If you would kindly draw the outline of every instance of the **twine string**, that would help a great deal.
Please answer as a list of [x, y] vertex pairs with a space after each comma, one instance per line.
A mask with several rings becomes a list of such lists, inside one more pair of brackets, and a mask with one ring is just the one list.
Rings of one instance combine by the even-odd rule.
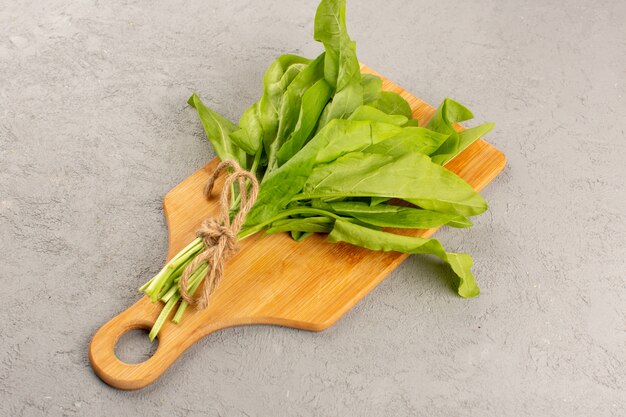
[[[254, 174], [241, 168], [239, 164], [232, 160], [225, 160], [220, 163], [209, 179], [204, 190], [205, 197], [210, 198], [216, 180], [222, 171], [230, 169], [230, 173], [226, 176], [220, 196], [218, 218], [213, 217], [205, 219], [197, 231], [197, 236], [202, 239], [205, 249], [193, 259], [183, 272], [179, 284], [180, 294], [184, 300], [200, 309], [207, 308], [210, 297], [223, 278], [225, 262], [238, 251], [237, 235], [241, 229], [248, 214], [255, 202], [259, 191], [259, 184]], [[201, 263], [207, 263], [209, 267], [205, 276], [203, 290], [199, 296], [195, 297], [189, 294], [188, 282], [190, 277]], [[231, 186], [237, 182], [239, 189], [239, 209], [231, 221], [230, 216]], [[246, 186], [248, 181], [251, 187]]]

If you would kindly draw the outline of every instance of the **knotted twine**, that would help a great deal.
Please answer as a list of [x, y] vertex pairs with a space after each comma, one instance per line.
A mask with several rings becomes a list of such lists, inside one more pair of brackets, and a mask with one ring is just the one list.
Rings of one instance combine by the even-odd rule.
[[[209, 298], [224, 276], [224, 267], [226, 260], [236, 253], [238, 249], [237, 235], [244, 223], [246, 216], [255, 203], [259, 190], [259, 184], [254, 174], [241, 168], [239, 164], [232, 160], [225, 160], [220, 163], [209, 179], [204, 191], [205, 197], [210, 198], [215, 181], [223, 170], [230, 168], [232, 171], [225, 179], [220, 197], [218, 218], [209, 218], [205, 220], [197, 231], [197, 236], [201, 238], [205, 247], [204, 251], [197, 255], [184, 270], [179, 283], [180, 294], [184, 300], [200, 309], [205, 308], [208, 304]], [[195, 298], [188, 293], [188, 280], [196, 268], [204, 261], [209, 265], [204, 280], [203, 294]], [[240, 201], [239, 210], [231, 222], [230, 213], [231, 187], [236, 181], [238, 185]], [[248, 190], [246, 179], [250, 182], [251, 186]]]

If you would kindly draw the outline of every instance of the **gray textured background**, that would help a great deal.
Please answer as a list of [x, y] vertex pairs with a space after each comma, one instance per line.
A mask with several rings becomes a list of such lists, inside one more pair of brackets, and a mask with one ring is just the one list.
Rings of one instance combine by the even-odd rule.
[[[0, 416], [135, 416], [139, 415], [202, 416], [366, 416], [626, 416], [626, 227], [625, 156], [626, 4], [623, 0], [582, 1], [349, 1], [348, 24], [361, 60], [434, 105], [447, 95], [469, 105], [479, 121], [497, 122], [488, 139], [507, 154], [510, 165], [483, 193], [492, 207], [471, 230], [444, 230], [438, 235], [450, 249], [473, 253], [482, 296], [464, 301], [448, 289], [445, 267], [413, 256], [332, 328], [322, 333], [259, 326], [224, 330], [199, 342], [155, 384], [140, 392], [122, 392], [106, 386], [91, 372], [87, 357], [88, 340], [97, 328], [137, 299], [136, 287], [159, 269], [165, 257], [167, 232], [160, 204], [165, 193], [213, 156], [194, 112], [184, 102], [196, 90], [207, 103], [234, 120], [260, 93], [263, 70], [279, 53], [317, 54], [321, 47], [311, 39], [316, 1], [151, 2], [147, 1], [0, 1]], [[141, 349], [123, 348], [126, 358], [142, 358]]]

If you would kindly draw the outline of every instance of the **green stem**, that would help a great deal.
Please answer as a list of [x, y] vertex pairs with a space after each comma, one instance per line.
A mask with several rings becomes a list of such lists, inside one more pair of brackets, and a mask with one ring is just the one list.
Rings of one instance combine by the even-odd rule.
[[179, 294], [170, 299], [165, 305], [162, 310], [154, 324], [149, 334], [150, 341], [153, 341], [158, 334], [162, 326], [169, 315], [180, 298]]
[[166, 265], [151, 281], [151, 282], [144, 291], [147, 294], [155, 301], [165, 284], [173, 273], [182, 265], [186, 263], [191, 259], [199, 252], [203, 249], [204, 245], [200, 238], [197, 238], [189, 244], [169, 261]]
[[[180, 302], [180, 304], [177, 311], [174, 316], [172, 320], [173, 323], [178, 324], [182, 318], [186, 309], [188, 306], [188, 302], [184, 300]], [[189, 294], [193, 296], [195, 292], [199, 286], [203, 279], [199, 279], [191, 285], [189, 289]]]
[[139, 292], [144, 292], [149, 286], [151, 284], [155, 277], [152, 278], [140, 287], [138, 289]]
[[202, 243], [202, 242], [201, 238], [196, 238], [180, 251], [172, 258], [168, 264], [178, 260], [179, 259], [190, 252], [191, 250], [195, 251], [197, 246]]
[[[176, 270], [172, 272], [164, 282], [161, 289], [159, 293], [156, 297], [158, 299], [162, 299], [164, 302], [168, 300], [163, 300], [164, 295], [168, 293], [171, 289], [177, 285], [173, 285], [179, 279], [183, 272], [191, 262], [195, 258], [189, 258], [186, 262], [180, 265]], [[154, 294], [150, 294], [151, 296]]]
[[[188, 286], [191, 287], [197, 280], [199, 283], [206, 274], [208, 267], [206, 263], [201, 265], [193, 272], [188, 281]], [[179, 291], [179, 287], [177, 283], [176, 285], [171, 285], [166, 293], [161, 297], [160, 296], [161, 301], [166, 302], [175, 294]]]
[[262, 153], [263, 148], [261, 147], [255, 156], [250, 171], [253, 175], [257, 176], [256, 170], [257, 171], [260, 161]]
[[232, 183], [230, 186], [231, 190], [230, 194], [231, 198], [231, 207], [234, 207], [236, 203], [236, 201], [239, 195], [236, 191], [235, 187], [235, 183]]
[[[256, 171], [258, 168], [258, 164], [259, 164], [262, 151], [259, 151], [255, 156], [252, 166], [250, 170], [251, 173], [256, 176]], [[232, 202], [231, 206], [230, 211], [238, 210], [241, 199], [241, 193], [239, 192]], [[249, 188], [249, 185], [246, 186]]]
[[[154, 324], [149, 335], [151, 341], [159, 334], [160, 329], [178, 301], [181, 299], [181, 294], [179, 293], [177, 285], [173, 285], [168, 292], [162, 299], [162, 301], [166, 302], [162, 310]], [[189, 280], [189, 292], [192, 296], [200, 284], [202, 282], [209, 265], [203, 264], [195, 270]], [[172, 321], [177, 325], [183, 315], [188, 303], [183, 300], [180, 305]]]
[[172, 320], [173, 324], [179, 324], [183, 316], [185, 311], [188, 306], [188, 302], [184, 300], [180, 303], [180, 304]]
[[240, 231], [237, 239], [242, 240], [262, 230], [267, 226], [274, 222], [294, 215], [303, 214], [313, 214], [320, 215], [337, 219], [341, 219], [341, 217], [329, 211], [307, 207], [295, 207], [295, 208], [284, 210], [277, 215], [266, 220], [256, 225]]
[[178, 293], [178, 286], [176, 285], [172, 285], [165, 294], [160, 297], [160, 301], [164, 302], [168, 302], [171, 298], [173, 296]]

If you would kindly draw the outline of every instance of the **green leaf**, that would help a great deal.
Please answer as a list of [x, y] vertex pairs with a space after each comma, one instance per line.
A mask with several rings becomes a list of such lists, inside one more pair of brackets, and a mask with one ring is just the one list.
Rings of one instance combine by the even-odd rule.
[[418, 119], [414, 118], [416, 119], [409, 119], [405, 125], [403, 126], [406, 127], [419, 127], [419, 123]]
[[233, 143], [229, 135], [236, 127], [234, 124], [216, 112], [206, 107], [195, 93], [189, 98], [188, 103], [196, 109], [199, 117], [207, 136], [220, 160], [232, 159], [238, 162], [242, 167], [246, 168], [246, 157], [245, 152]]
[[265, 232], [269, 234], [273, 233], [286, 232], [317, 233], [329, 233], [331, 230], [334, 223], [335, 219], [327, 217], [317, 216], [319, 217], [311, 217], [290, 219], [286, 219], [274, 222]]
[[416, 152], [428, 155], [435, 151], [446, 139], [447, 135], [442, 134], [420, 127], [409, 127], [401, 129], [400, 133], [384, 141], [380, 142], [365, 149], [364, 152], [371, 153], [378, 153], [380, 154], [399, 157], [408, 152]]
[[360, 67], [356, 54], [356, 45], [350, 38], [347, 32], [345, 14], [345, 0], [322, 0], [318, 7], [315, 17], [314, 26], [314, 39], [323, 43], [326, 51], [324, 66], [324, 76], [329, 85], [335, 89], [335, 93], [319, 121], [320, 128], [324, 126], [332, 119], [347, 118], [357, 107], [363, 103], [363, 88]]
[[294, 55], [287, 54], [279, 57], [269, 66], [264, 76], [264, 93], [260, 100], [250, 106], [242, 115], [239, 121], [239, 129], [235, 129], [230, 135], [233, 142], [248, 154], [255, 155], [259, 152], [262, 144], [269, 148], [276, 138], [280, 123], [279, 116], [285, 91], [292, 82], [296, 80], [299, 74], [312, 64], [310, 60]]
[[305, 184], [302, 193], [293, 197], [292, 200], [304, 200], [318, 198], [382, 197], [403, 199], [422, 208], [440, 212], [469, 216], [480, 214], [488, 208], [486, 202], [470, 185], [450, 171], [430, 161], [428, 157], [420, 153], [410, 152], [398, 157], [373, 153], [351, 152], [329, 163], [315, 167]]
[[316, 165], [330, 162], [350, 152], [361, 150], [365, 150], [376, 144], [389, 139], [401, 133], [403, 129], [397, 126], [391, 124], [372, 121], [356, 121], [336, 119], [331, 122], [335, 127], [324, 132], [324, 136], [333, 136], [325, 141], [327, 145], [320, 149], [315, 160]]
[[408, 119], [404, 116], [400, 115], [391, 115], [371, 106], [365, 105], [361, 105], [350, 115], [349, 120], [372, 121], [386, 123], [398, 126], [402, 126], [407, 123]]
[[293, 132], [289, 138], [282, 146], [277, 154], [277, 160], [279, 166], [283, 164], [294, 155], [303, 147], [313, 131], [320, 115], [332, 93], [332, 89], [324, 79], [320, 79], [303, 94], [298, 120]]
[[459, 133], [459, 149], [457, 154], [445, 161], [444, 160], [444, 164], [460, 153], [464, 150], [476, 140], [490, 132], [494, 128], [495, 124], [493, 123], [485, 123], [478, 126], [471, 128], [465, 130]]
[[326, 51], [325, 66], [325, 77], [328, 83], [338, 91], [341, 90], [351, 83], [355, 74], [357, 74], [360, 82], [360, 66], [356, 57], [355, 48], [353, 43], [348, 36], [346, 25], [346, 4], [345, 0], [322, 0], [317, 9], [314, 21], [314, 39], [319, 42], [323, 43]]
[[256, 102], [243, 113], [239, 121], [240, 129], [234, 131], [230, 133], [230, 137], [234, 143], [244, 150], [247, 154], [254, 155], [260, 150], [263, 138], [263, 127], [261, 121], [258, 102]]
[[269, 153], [269, 148], [276, 138], [278, 132], [279, 122], [279, 114], [284, 93], [291, 82], [311, 61], [305, 58], [293, 55], [282, 55], [270, 65], [264, 76], [264, 93], [259, 102], [259, 113], [261, 122], [263, 129], [263, 142], [267, 153]]
[[260, 192], [252, 211], [247, 215], [246, 225], [251, 226], [273, 216], [286, 206], [297, 193], [301, 191], [313, 169], [317, 165], [330, 162], [347, 153], [365, 148], [397, 134], [403, 129], [396, 126], [381, 123], [335, 119], [314, 136], [305, 146], [283, 165], [266, 176], [261, 184]]
[[437, 227], [448, 224], [453, 227], [469, 227], [473, 224], [466, 217], [454, 214], [444, 213], [428, 210], [406, 207], [384, 204], [373, 206], [363, 202], [335, 202], [329, 204], [332, 210], [338, 214], [351, 216], [365, 223], [376, 226], [383, 227], [425, 229]]
[[393, 114], [402, 115], [409, 119], [412, 117], [412, 111], [410, 106], [406, 100], [398, 94], [394, 92], [382, 91], [380, 97], [376, 100], [368, 104], [388, 114]]
[[438, 108], [435, 114], [428, 124], [426, 128], [448, 135], [448, 139], [432, 154], [432, 158], [433, 162], [443, 165], [452, 159], [479, 137], [491, 131], [494, 125], [490, 122], [459, 133], [454, 128], [454, 124], [472, 119], [473, 115], [470, 110], [456, 101], [446, 98]]
[[448, 263], [459, 280], [457, 290], [459, 295], [466, 298], [476, 297], [480, 292], [471, 270], [473, 262], [471, 256], [464, 254], [446, 252], [440, 242], [435, 239], [428, 239], [398, 235], [382, 231], [377, 231], [342, 220], [337, 220], [332, 231], [327, 238], [332, 242], [345, 242], [372, 250], [387, 251], [393, 251], [411, 254], [431, 254]]
[[318, 124], [319, 128], [323, 127], [333, 119], [346, 119], [363, 101], [363, 96], [362, 87], [359, 80], [355, 76], [355, 81], [349, 84], [340, 91], [336, 91], [319, 120]]
[[[332, 90], [324, 80], [324, 62], [325, 52], [318, 57], [299, 73], [287, 87], [282, 99], [279, 115], [279, 123], [276, 138], [271, 144], [268, 149], [268, 172], [276, 168], [279, 163], [277, 160], [277, 153], [297, 127], [298, 122], [304, 117], [303, 112], [313, 111], [317, 114], [306, 114], [312, 124], [308, 132], [301, 132], [302, 136], [306, 133], [305, 141], [314, 127], [321, 112], [330, 97]], [[307, 103], [303, 103], [304, 95], [315, 86], [315, 89], [307, 97]], [[303, 108], [304, 105], [309, 106], [314, 104], [318, 105], [319, 109]], [[322, 103], [312, 103], [314, 98], [319, 99]]]
[[382, 89], [382, 79], [376, 75], [370, 74], [362, 74], [361, 84], [363, 91], [363, 103], [367, 104], [380, 98], [381, 93]]

